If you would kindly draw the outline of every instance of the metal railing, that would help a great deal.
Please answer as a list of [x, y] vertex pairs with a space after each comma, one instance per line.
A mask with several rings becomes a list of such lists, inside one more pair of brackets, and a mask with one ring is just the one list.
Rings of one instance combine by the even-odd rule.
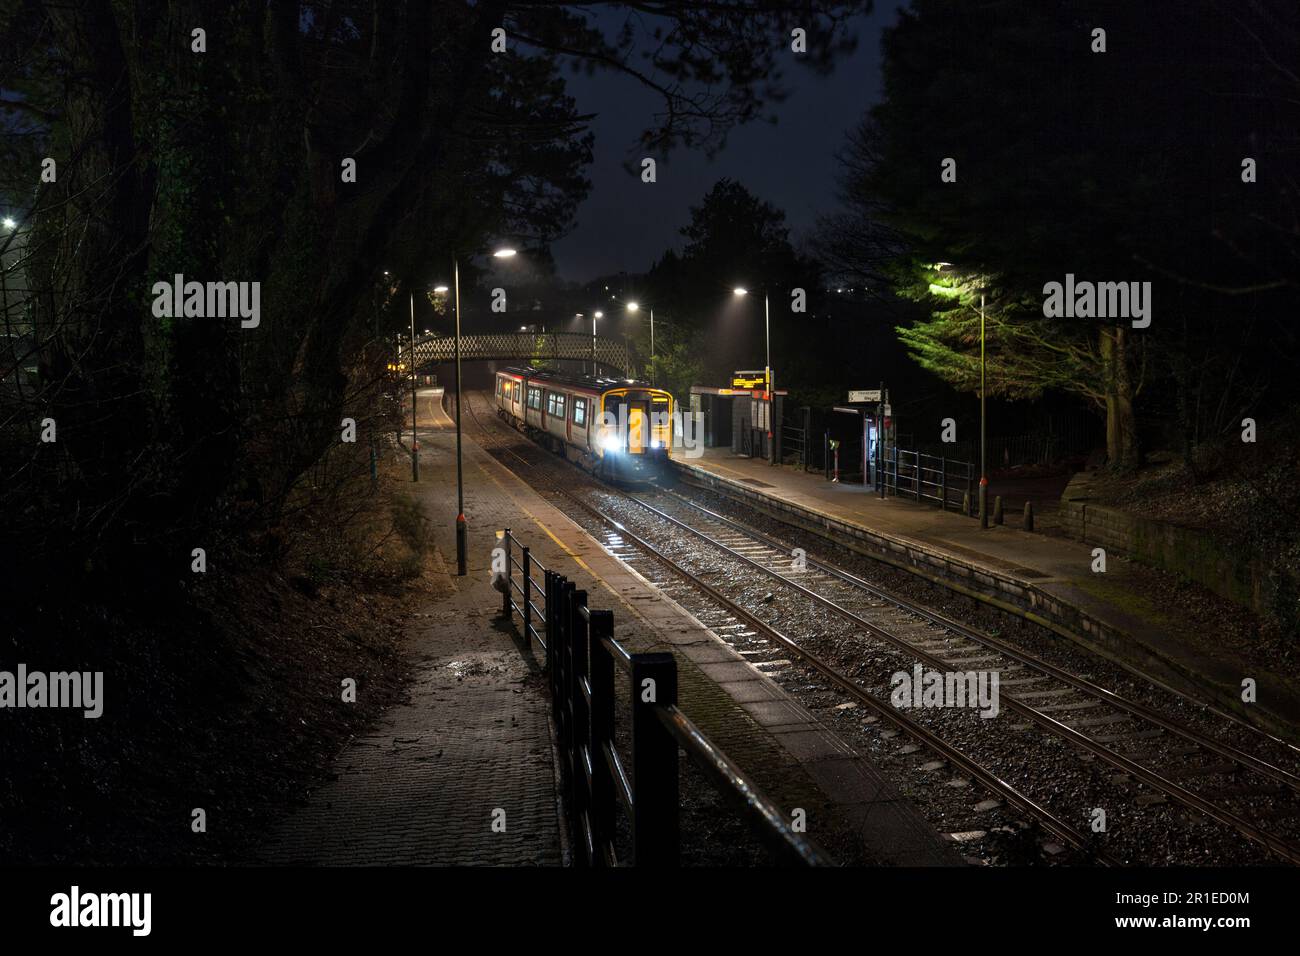
[[[564, 772], [564, 805], [578, 845], [574, 860], [581, 866], [599, 867], [625, 865], [616, 851], [617, 812], [621, 808], [629, 823], [632, 865], [666, 867], [680, 864], [679, 748], [693, 760], [714, 787], [729, 800], [779, 862], [796, 865], [831, 865], [821, 850], [803, 834], [796, 832], [779, 807], [677, 707], [677, 664], [671, 652], [631, 653], [613, 637], [613, 612], [588, 608], [587, 594], [562, 575], [542, 567], [507, 529], [505, 533], [507, 579], [502, 612], [523, 617], [525, 633], [544, 647], [557, 743]], [[631, 707], [630, 760], [625, 763], [616, 745], [616, 691], [618, 677], [625, 679]], [[515, 602], [514, 594], [528, 594], [535, 586], [543, 595], [544, 640], [530, 622], [538, 609], [531, 601]], [[539, 568], [544, 572], [541, 588], [526, 575]], [[522, 547], [523, 561], [515, 561], [510, 553], [515, 545]], [[516, 585], [511, 570], [518, 568], [522, 580]]]
[[784, 421], [780, 430], [781, 438], [781, 453], [783, 461], [790, 459], [805, 471], [809, 471], [809, 437], [811, 433], [809, 408], [804, 407], [800, 409], [799, 425], [792, 425]]
[[974, 494], [977, 481], [976, 468], [972, 462], [922, 453], [891, 446], [885, 460], [885, 488], [897, 496], [911, 497], [918, 502], [925, 500], [936, 502], [944, 511], [951, 507], [961, 510], [964, 502], [970, 510], [975, 508]]
[[[499, 536], [504, 545], [506, 570], [503, 590], [503, 616], [512, 617], [516, 612], [520, 615], [524, 637], [529, 640], [536, 640], [543, 650], [549, 652], [548, 643], [534, 622], [546, 621], [546, 605], [547, 592], [533, 580], [533, 573], [539, 570], [544, 574], [550, 573], [542, 564], [531, 556], [530, 549], [517, 539], [507, 527]], [[534, 589], [543, 599], [543, 607], [539, 608], [532, 599]], [[513, 545], [518, 545], [521, 551], [520, 558], [516, 559], [513, 554]], [[516, 568], [519, 572], [519, 583], [515, 581], [513, 572]]]

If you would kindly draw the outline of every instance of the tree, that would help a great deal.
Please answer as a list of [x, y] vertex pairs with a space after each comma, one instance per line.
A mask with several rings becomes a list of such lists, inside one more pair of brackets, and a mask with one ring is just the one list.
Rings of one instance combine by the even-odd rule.
[[[1284, 113], [1260, 108], [1251, 41], [1219, 4], [1206, 0], [1183, 6], [1175, 20], [1143, 5], [1107, 0], [1081, 11], [1068, 4], [1009, 5], [993, 1], [917, 0], [885, 38], [885, 99], [852, 135], [842, 158], [845, 214], [826, 223], [838, 260], [865, 276], [885, 272], [915, 300], [928, 295], [935, 263], [948, 262], [985, 283], [994, 360], [1013, 380], [990, 386], [1024, 394], [1060, 386], [1106, 409], [1109, 459], [1115, 467], [1130, 468], [1140, 459], [1138, 394], [1146, 367], [1180, 368], [1181, 376], [1163, 376], [1143, 407], [1150, 413], [1192, 389], [1195, 370], [1207, 381], [1225, 351], [1220, 316], [1277, 307], [1264, 297], [1284, 286], [1274, 255], [1232, 257], [1232, 246], [1261, 250], [1266, 234], [1260, 218], [1295, 174], [1294, 152], [1285, 152]], [[1127, 320], [1051, 322], [1043, 318], [1044, 285], [1070, 273], [1089, 281], [1152, 282], [1155, 331], [1131, 328]], [[970, 341], [970, 298], [963, 296], [905, 334], [917, 355], [953, 382], [966, 376], [954, 348]], [[1251, 191], [1241, 180], [1242, 156], [1264, 154], [1279, 176], [1268, 189]], [[1273, 365], [1258, 339], [1233, 336], [1228, 349], [1262, 370]], [[1093, 52], [1097, 26], [1105, 27], [1107, 52]], [[955, 161], [955, 182], [940, 178], [944, 160]]]
[[[49, 575], [31, 553], [35, 540], [49, 541], [48, 559], [128, 569], [146, 578], [175, 564], [201, 533], [220, 527], [242, 536], [276, 524], [291, 490], [336, 445], [336, 425], [347, 404], [374, 399], [389, 346], [380, 340], [374, 314], [427, 283], [431, 266], [482, 249], [488, 238], [504, 234], [538, 249], [568, 228], [585, 188], [592, 141], [563, 84], [561, 66], [624, 71], [657, 89], [665, 105], [642, 139], [655, 148], [716, 146], [729, 128], [761, 114], [763, 99], [780, 93], [773, 36], [789, 12], [779, 0], [651, 5], [652, 25], [630, 24], [607, 39], [581, 3], [330, 0], [215, 3], [7, 0], [0, 9], [6, 134], [22, 123], [23, 147], [7, 150], [0, 198], [22, 221], [30, 295], [42, 379], [37, 392], [3, 396], [4, 500], [19, 575]], [[196, 317], [153, 318], [148, 307], [152, 285], [180, 273], [190, 279], [259, 282], [263, 320], [256, 330]], [[845, 16], [870, 7], [864, 0], [817, 0], [805, 5], [812, 67], [825, 69], [852, 39], [836, 27]], [[48, 417], [60, 423], [57, 445], [36, 445], [33, 426]], [[35, 157], [59, 159], [58, 181], [41, 183]], [[507, 52], [493, 52], [490, 35], [499, 26], [507, 31]], [[356, 163], [355, 181], [340, 175], [347, 159]]]
[[[658, 314], [695, 330], [709, 331], [710, 346], [702, 352], [704, 374], [720, 381], [741, 363], [747, 367], [762, 359], [763, 314], [762, 293], [769, 292], [774, 363], [791, 340], [792, 315], [790, 289], [803, 286], [814, 300], [819, 295], [820, 267], [813, 261], [799, 255], [790, 243], [784, 212], [750, 193], [743, 185], [727, 178], [719, 180], [690, 211], [690, 222], [679, 230], [686, 242], [681, 252], [667, 251], [646, 276]], [[736, 302], [732, 292], [739, 283], [755, 293], [745, 300]]]

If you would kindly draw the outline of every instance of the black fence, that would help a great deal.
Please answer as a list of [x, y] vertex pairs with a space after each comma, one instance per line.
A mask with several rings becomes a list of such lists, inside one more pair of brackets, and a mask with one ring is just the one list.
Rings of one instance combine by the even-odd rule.
[[[1104, 441], [1104, 429], [1093, 415], [1081, 414], [1072, 417], [1051, 419], [1043, 430], [1029, 434], [989, 437], [986, 448], [987, 464], [990, 473], [1012, 468], [1053, 464], [1074, 457], [1085, 455]], [[900, 444], [908, 445], [927, 453], [979, 460], [979, 445], [977, 439], [946, 444], [918, 442], [906, 435], [900, 435]]]
[[910, 497], [917, 501], [932, 501], [946, 511], [950, 508], [961, 509], [964, 501], [968, 511], [977, 507], [975, 497], [978, 480], [977, 468], [972, 462], [941, 456], [928, 455], [918, 451], [890, 447], [884, 462], [884, 478], [886, 491], [899, 496]]
[[[564, 576], [544, 568], [507, 528], [502, 535], [506, 554], [503, 614], [521, 616], [524, 634], [544, 648], [558, 748], [563, 768], [565, 809], [578, 846], [575, 863], [595, 867], [623, 865], [616, 850], [617, 812], [622, 809], [629, 824], [632, 866], [678, 866], [680, 852], [678, 750], [684, 751], [718, 790], [729, 799], [779, 861], [795, 865], [826, 865], [830, 863], [814, 843], [794, 830], [781, 811], [677, 706], [677, 668], [672, 653], [629, 653], [614, 637], [613, 612], [588, 608], [587, 595]], [[630, 759], [625, 763], [616, 745], [616, 692], [618, 679], [625, 680], [631, 706]], [[535, 591], [544, 599], [539, 609], [530, 597]], [[541, 571], [543, 583], [539, 585], [531, 576]], [[521, 548], [521, 559], [514, 558], [515, 546]]]

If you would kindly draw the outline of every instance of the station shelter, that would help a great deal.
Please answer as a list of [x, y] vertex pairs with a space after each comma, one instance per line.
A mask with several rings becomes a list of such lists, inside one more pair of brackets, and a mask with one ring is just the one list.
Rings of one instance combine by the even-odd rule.
[[753, 372], [736, 372], [731, 387], [692, 386], [690, 390], [690, 405], [692, 413], [701, 413], [703, 420], [702, 442], [705, 448], [730, 447], [733, 454], [780, 461], [782, 424], [785, 398], [788, 393], [784, 390], [765, 391], [764, 371]]
[[[838, 464], [841, 475], [852, 475], [865, 486], [874, 490], [880, 490], [885, 482], [885, 463], [889, 457], [889, 449], [896, 444], [896, 425], [889, 400], [888, 390], [882, 385], [881, 389], [850, 391], [847, 403], [832, 407], [832, 422], [826, 433], [828, 438], [833, 434], [840, 434]], [[828, 460], [827, 467], [828, 474], [834, 468]]]

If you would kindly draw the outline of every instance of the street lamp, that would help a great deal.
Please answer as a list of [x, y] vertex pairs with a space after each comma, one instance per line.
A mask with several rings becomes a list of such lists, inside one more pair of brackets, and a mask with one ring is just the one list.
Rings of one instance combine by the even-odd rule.
[[[457, 575], [464, 576], [467, 572], [467, 524], [464, 512], [463, 458], [462, 447], [461, 327], [461, 315], [458, 255], [453, 254], [453, 276], [455, 327], [455, 407], [457, 496], [456, 540], [457, 544]], [[516, 249], [504, 247], [492, 252], [493, 257], [503, 259], [516, 256]]]
[[[985, 310], [985, 292], [981, 286], [980, 305], [980, 478], [978, 489], [978, 504], [982, 529], [987, 529], [989, 525], [988, 502], [988, 482], [986, 464], [986, 337]], [[940, 262], [935, 264], [935, 270], [941, 273], [953, 266], [949, 262]], [[931, 284], [931, 291], [939, 290], [939, 294], [953, 294], [942, 287]]]
[[981, 419], [980, 440], [980, 467], [981, 475], [979, 487], [979, 503], [982, 529], [987, 529], [989, 525], [988, 509], [987, 505], [988, 483], [986, 464], [986, 375], [985, 294], [981, 289], [980, 308], [980, 410]]
[[[654, 322], [654, 311], [652, 307], [649, 309], [650, 323], [650, 358], [651, 384], [654, 385], [656, 373], [655, 364], [655, 345]], [[635, 313], [639, 310], [640, 306], [635, 300], [627, 303], [626, 308], [628, 312]]]
[[596, 320], [604, 318], [603, 312], [598, 310], [593, 313], [592, 320], [592, 375], [594, 379], [598, 376], [596, 357]]
[[415, 349], [414, 292], [413, 287], [410, 292], [410, 346], [411, 350], [410, 367], [411, 394], [412, 400], [412, 482], [419, 482], [419, 453], [418, 434], [416, 426], [417, 418], [417, 383], [415, 371], [416, 360]]
[[[766, 362], [765, 369], [765, 386], [767, 394], [767, 434], [769, 445], [770, 464], [776, 465], [776, 450], [774, 438], [774, 425], [773, 421], [774, 401], [774, 385], [770, 359], [770, 313], [768, 292], [764, 289], [765, 345]], [[738, 286], [733, 289], [733, 294], [738, 297], [748, 296], [748, 289]]]

